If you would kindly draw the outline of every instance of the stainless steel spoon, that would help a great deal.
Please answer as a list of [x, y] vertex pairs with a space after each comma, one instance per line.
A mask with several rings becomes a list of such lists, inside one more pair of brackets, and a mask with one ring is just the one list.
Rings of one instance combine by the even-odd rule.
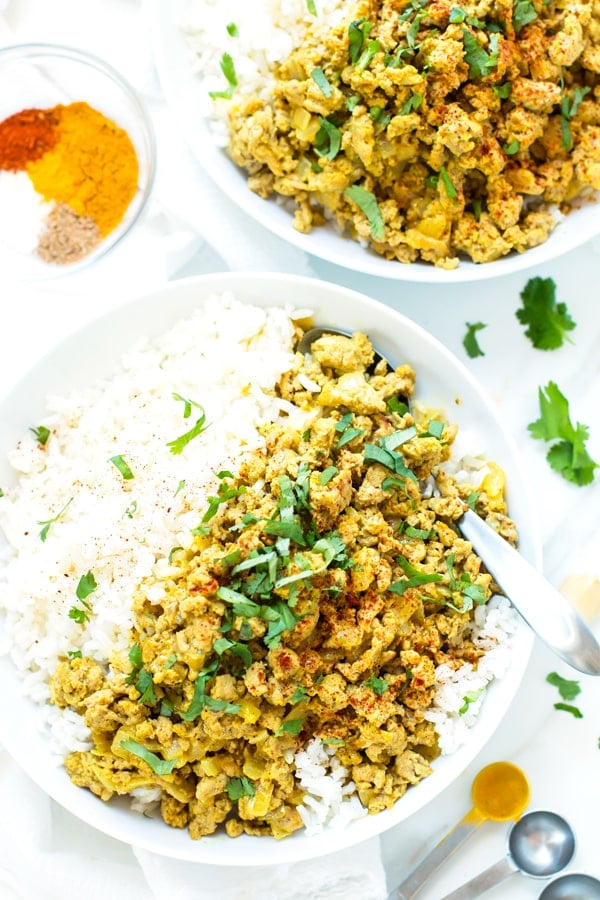
[[566, 873], [548, 884], [539, 896], [539, 900], [600, 900], [600, 880], [589, 875], [578, 873]]
[[[578, 671], [592, 675], [600, 675], [600, 645], [584, 621], [566, 599], [544, 577], [540, 572], [472, 510], [467, 509], [456, 524], [463, 536], [469, 541], [489, 572], [513, 605], [537, 635], [563, 660]], [[298, 349], [301, 353], [308, 354], [313, 343], [324, 334], [335, 334], [349, 337], [352, 333], [332, 326], [310, 328], [299, 341]], [[376, 361], [384, 360], [393, 368], [386, 358], [376, 352]]]
[[445, 896], [442, 900], [477, 900], [485, 892], [519, 871], [535, 878], [546, 878], [556, 874], [568, 865], [574, 854], [575, 842], [573, 831], [564, 819], [553, 812], [539, 810], [528, 813], [512, 826], [508, 838], [508, 852], [505, 858], [482, 872], [453, 892]]

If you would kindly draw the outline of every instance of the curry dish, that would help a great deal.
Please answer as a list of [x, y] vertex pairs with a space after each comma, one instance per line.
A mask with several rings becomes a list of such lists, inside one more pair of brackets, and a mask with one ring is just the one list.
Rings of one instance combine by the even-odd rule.
[[600, 6], [587, 0], [483, 0], [461, 3], [450, 0], [361, 0], [350, 5], [349, 19], [324, 36], [317, 17], [304, 42], [275, 71], [270, 97], [258, 96], [232, 101], [229, 113], [229, 151], [233, 160], [248, 172], [249, 187], [263, 197], [290, 198], [295, 209], [295, 227], [303, 233], [331, 219], [347, 234], [388, 258], [410, 263], [420, 259], [448, 269], [456, 268], [461, 256], [482, 264], [545, 242], [556, 222], [552, 207], [568, 212], [573, 199], [600, 188]]
[[[212, 834], [222, 825], [227, 834], [287, 836], [303, 826], [299, 809], [305, 795], [295, 773], [295, 754], [318, 738], [348, 771], [364, 809], [373, 814], [392, 806], [407, 790], [431, 772], [430, 762], [439, 754], [434, 726], [423, 716], [433, 701], [436, 666], [446, 662], [455, 669], [467, 661], [476, 665], [482, 651], [472, 644], [473, 610], [499, 590], [455, 525], [468, 500], [507, 539], [516, 543], [515, 527], [506, 514], [503, 474], [493, 464], [477, 491], [443, 473], [457, 429], [437, 414], [409, 408], [404, 402], [413, 394], [415, 374], [407, 364], [391, 372], [383, 361], [376, 362], [369, 339], [358, 333], [349, 338], [324, 334], [306, 357], [296, 352], [294, 368], [283, 376], [277, 390], [306, 414], [302, 432], [280, 422], [265, 427], [266, 448], [244, 457], [238, 474], [218, 472], [219, 488], [201, 511], [191, 549], [174, 548], [159, 573], [140, 589], [133, 601], [136, 621], [128, 657], [112, 659], [108, 672], [85, 656], [60, 661], [51, 681], [52, 702], [80, 713], [91, 732], [93, 749], [70, 753], [65, 764], [72, 781], [105, 799], [146, 789], [158, 789], [162, 817], [171, 827], [188, 828], [192, 839]], [[431, 474], [435, 469], [437, 490], [432, 490]]]

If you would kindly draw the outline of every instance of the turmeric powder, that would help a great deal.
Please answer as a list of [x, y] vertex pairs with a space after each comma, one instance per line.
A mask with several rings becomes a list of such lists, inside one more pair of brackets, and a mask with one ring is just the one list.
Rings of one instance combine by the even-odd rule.
[[52, 111], [57, 115], [59, 138], [55, 146], [40, 158], [28, 162], [26, 169], [36, 190], [46, 200], [66, 204], [77, 216], [91, 218], [98, 227], [101, 237], [105, 237], [120, 223], [137, 189], [139, 167], [135, 149], [126, 131], [84, 102], [75, 102], [68, 105], [59, 105]]

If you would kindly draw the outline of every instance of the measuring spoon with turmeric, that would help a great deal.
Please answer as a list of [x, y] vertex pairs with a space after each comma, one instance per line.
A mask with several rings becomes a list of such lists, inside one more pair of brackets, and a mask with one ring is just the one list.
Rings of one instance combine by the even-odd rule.
[[529, 803], [530, 790], [527, 778], [520, 768], [511, 763], [500, 761], [488, 765], [477, 774], [472, 784], [471, 793], [473, 807], [441, 841], [425, 856], [409, 876], [388, 895], [388, 900], [412, 900], [425, 885], [428, 880], [441, 866], [474, 832], [482, 824], [487, 821], [501, 822], [519, 819]]

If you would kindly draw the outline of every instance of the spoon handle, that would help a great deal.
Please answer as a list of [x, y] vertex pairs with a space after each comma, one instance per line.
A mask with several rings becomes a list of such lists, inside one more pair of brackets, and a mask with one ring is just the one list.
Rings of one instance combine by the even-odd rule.
[[592, 675], [600, 675], [600, 646], [589, 628], [567, 600], [544, 577], [541, 573], [473, 511], [467, 510], [457, 523], [464, 537], [471, 542], [475, 551], [514, 606], [540, 638], [560, 657], [577, 670]]
[[389, 894], [387, 900], [411, 900], [424, 886], [426, 882], [441, 866], [470, 836], [485, 820], [475, 810], [471, 810], [467, 815], [463, 817], [453, 829], [423, 858], [409, 876], [396, 888]]
[[506, 857], [495, 864], [484, 870], [457, 889], [449, 894], [445, 895], [441, 900], [477, 900], [485, 892], [513, 875], [517, 870], [509, 857]]

